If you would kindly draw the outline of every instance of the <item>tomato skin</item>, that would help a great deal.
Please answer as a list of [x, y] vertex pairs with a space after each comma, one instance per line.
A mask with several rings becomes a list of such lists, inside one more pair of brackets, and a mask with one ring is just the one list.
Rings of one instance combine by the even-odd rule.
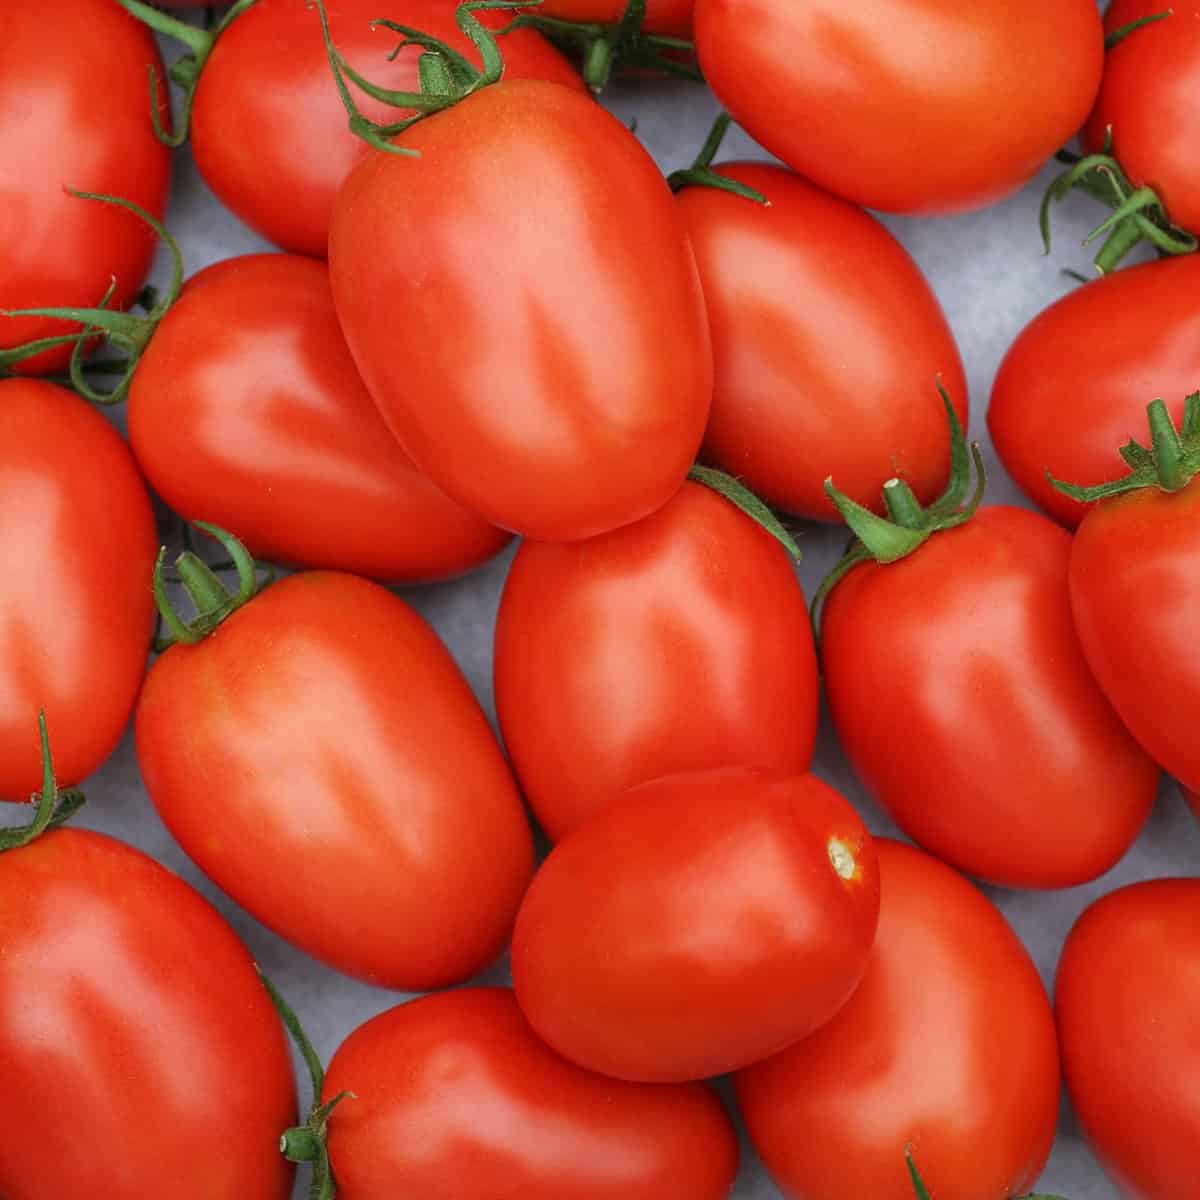
[[1046, 518], [1023, 509], [992, 505], [958, 528], [936, 533], [912, 555], [888, 566], [870, 563], [852, 570], [833, 590], [824, 607], [822, 645], [827, 694], [838, 734], [855, 771], [911, 838], [950, 864], [980, 878], [1011, 887], [1054, 888], [1077, 885], [1103, 874], [1123, 856], [1144, 824], [1156, 796], [1159, 770], [1133, 741], [1093, 680], [1074, 629], [1067, 582], [1070, 536]]
[[[147, 83], [150, 65], [164, 78], [161, 56], [148, 29], [110, 0], [55, 0], [52, 22], [36, 4], [8, 3], [0, 14], [0, 145], [4, 145], [4, 182], [0, 189], [0, 234], [7, 249], [0, 283], [0, 309], [97, 305], [114, 279], [117, 286], [109, 306], [119, 310], [131, 304], [148, 273], [156, 248], [155, 235], [133, 213], [111, 206], [70, 196], [67, 189], [120, 196], [163, 218], [169, 189], [170, 153], [154, 136]], [[44, 318], [3, 318], [0, 322], [0, 349], [72, 331], [72, 325]], [[40, 373], [62, 369], [70, 357], [70, 346], [29, 358], [19, 370]]]
[[736, 162], [716, 169], [768, 196], [770, 208], [710, 187], [687, 187], [676, 196], [696, 254], [712, 332], [715, 374], [713, 405], [704, 445], [705, 457], [729, 471], [774, 506], [818, 520], [837, 520], [837, 511], [823, 490], [830, 474], [844, 493], [867, 507], [880, 508], [879, 480], [899, 473], [924, 503], [936, 499], [946, 484], [950, 449], [945, 409], [936, 387], [940, 377], [965, 427], [968, 417], [967, 386], [957, 346], [935, 295], [904, 247], [875, 219], [780, 167]]
[[[295, 1083], [286, 1038], [249, 953], [216, 910], [183, 881], [138, 850], [99, 833], [64, 828], [3, 856], [0, 872], [0, 1053], [4, 1066], [6, 1112], [22, 1131], [0, 1143], [0, 1190], [7, 1200], [91, 1200], [101, 1179], [105, 1200], [143, 1200], [148, 1196], [169, 1196], [174, 1200], [287, 1200], [294, 1170], [278, 1153], [278, 1137], [296, 1117]], [[220, 1147], [217, 1154], [203, 1154], [202, 1145]]]
[[[628, 0], [546, 0], [534, 11], [539, 15], [577, 22], [612, 24], [620, 24], [628, 6]], [[695, 0], [647, 0], [642, 30], [647, 33], [687, 38], [691, 37]]]
[[510, 770], [467, 682], [433, 630], [404, 602], [380, 586], [342, 573], [314, 572], [290, 577], [268, 588], [196, 646], [175, 645], [159, 658], [146, 681], [136, 720], [137, 752], [148, 792], [168, 828], [200, 867], [251, 914], [309, 953], [341, 971], [396, 990], [424, 990], [462, 981], [491, 962], [504, 947], [532, 868], [532, 837]]
[[667, 1200], [727, 1200], [737, 1171], [738, 1149], [734, 1130], [715, 1094], [702, 1084], [650, 1085], [618, 1081], [583, 1070], [555, 1054], [531, 1031], [509, 988], [468, 988], [421, 998], [385, 1011], [353, 1031], [330, 1062], [323, 1098], [348, 1090], [357, 1098], [343, 1101], [330, 1121], [329, 1148], [342, 1200], [390, 1200], [406, 1194], [432, 1200]]
[[137, 458], [157, 492], [188, 521], [205, 520], [236, 533], [254, 555], [275, 562], [346, 570], [380, 580], [419, 582], [461, 574], [496, 554], [510, 538], [449, 499], [417, 472], [388, 431], [359, 378], [338, 325], [325, 264], [301, 257], [275, 254], [230, 259], [198, 274], [160, 325], [135, 374], [128, 407], [130, 437]]
[[903, 1155], [909, 1145], [931, 1194], [939, 1200], [1006, 1200], [1030, 1192], [1049, 1158], [1058, 1119], [1059, 1063], [1052, 1010], [1032, 959], [994, 904], [955, 871], [911, 846], [880, 837], [876, 842], [883, 895], [878, 932], [866, 975], [850, 1000], [826, 1026], [792, 1048], [736, 1074], [737, 1097], [750, 1137], [787, 1200], [912, 1199], [913, 1191]]
[[523, 542], [510, 569], [497, 619], [494, 679], [500, 727], [525, 795], [547, 833], [558, 840], [627, 788], [679, 771], [754, 764], [803, 773], [812, 762], [819, 695], [816, 661], [806, 603], [787, 553], [772, 537], [735, 506], [701, 484], [689, 482], [661, 510], [630, 526], [577, 544]]
[[[833, 789], [813, 776], [743, 768], [676, 775], [631, 789], [562, 841], [538, 871], [519, 913], [512, 946], [512, 973], [518, 1001], [534, 1029], [559, 1053], [587, 1068], [620, 1078], [651, 1082], [677, 1082], [720, 1074], [777, 1052], [828, 1020], [852, 993], [865, 967], [879, 913], [878, 879], [871, 837], [852, 807]], [[835, 839], [851, 852], [854, 875], [846, 878], [834, 867], [830, 842]]]
[[1018, 190], [1083, 125], [1098, 90], [1104, 57], [1101, 21], [1094, 0], [978, 0], [966, 7], [957, 0], [868, 0], [850, 5], [841, 0], [696, 0], [696, 44], [703, 72], [723, 105], [758, 142], [812, 182], [865, 207], [914, 214], [943, 214], [982, 208]]
[[331, 228], [330, 268], [338, 314], [360, 372], [389, 425], [419, 469], [452, 497], [494, 524], [543, 541], [574, 540], [628, 524], [661, 507], [681, 485], [700, 445], [711, 396], [711, 352], [694, 257], [667, 186], [654, 162], [622, 124], [591, 100], [552, 83], [515, 81], [488, 86], [453, 108], [416, 124], [399, 141], [422, 152], [418, 159], [379, 154], [363, 159], [340, 191]]
[[1195, 302], [1200, 290], [1200, 256], [1186, 256], [1125, 268], [1075, 289], [1037, 316], [1017, 338], [1000, 367], [992, 392], [987, 422], [998, 454], [1021, 489], [1050, 516], [1074, 529], [1087, 508], [1055, 489], [1045, 474], [1085, 487], [1121, 477], [1127, 471], [1118, 449], [1132, 437], [1144, 441], [1146, 403], [1160, 395], [1177, 421], [1182, 417], [1183, 399], [1200, 381], [1200, 313]]
[[[197, 88], [191, 138], [198, 168], [223, 203], [253, 228], [284, 249], [322, 259], [327, 255], [330, 219], [339, 187], [356, 164], [373, 151], [348, 129], [346, 111], [335, 88], [315, 7], [307, 0], [260, 0], [236, 19], [219, 39]], [[381, 87], [419, 92], [417, 47], [406, 48], [392, 64], [386, 58], [402, 38], [384, 28], [372, 30], [371, 21], [388, 15], [441, 39], [480, 67], [480, 53], [456, 25], [454, 0], [405, 0], [402, 11], [382, 12], [377, 0], [327, 0], [332, 38], [349, 63]], [[583, 92], [581, 76], [551, 43], [533, 30], [520, 30], [502, 38], [506, 78], [543, 78]], [[406, 114], [358, 92], [355, 99], [365, 116], [392, 123]], [[511, 21], [510, 14], [475, 13], [484, 24], [498, 29]]]
[[58, 778], [65, 785], [81, 782], [111, 756], [129, 720], [146, 667], [154, 626], [154, 604], [149, 584], [158, 542], [151, 501], [127, 446], [114, 428], [85, 402], [64, 389], [39, 380], [15, 378], [0, 382], [0, 493], [22, 500], [0, 509], [0, 551], [11, 566], [0, 574], [0, 799], [25, 802], [43, 784], [37, 715], [44, 708], [53, 737]]
[[1200, 879], [1161, 879], [1128, 885], [1097, 900], [1081, 916], [1065, 942], [1056, 977], [1056, 1006], [1065, 1077], [1072, 1102], [1094, 1151], [1126, 1195], [1142, 1200], [1193, 1200], [1200, 1171], [1200, 1101], [1196, 1089], [1200, 1052], [1195, 1034], [1195, 1014], [1200, 1003]]

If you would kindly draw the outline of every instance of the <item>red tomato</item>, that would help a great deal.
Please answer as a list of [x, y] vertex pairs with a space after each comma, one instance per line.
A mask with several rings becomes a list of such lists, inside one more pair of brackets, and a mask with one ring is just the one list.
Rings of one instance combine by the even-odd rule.
[[[1200, 167], [1196, 163], [1195, 147], [1200, 138], [1200, 116], [1194, 99], [1200, 87], [1200, 8], [1193, 4], [1175, 4], [1171, 17], [1133, 32], [1107, 53], [1100, 92], [1082, 135], [1088, 152], [1098, 152], [1104, 148], [1109, 127], [1112, 131], [1112, 151], [1136, 188], [1147, 184], [1155, 190], [1175, 225], [1200, 232]], [[1156, 0], [1113, 0], [1104, 16], [1105, 31], [1111, 34], [1141, 19], [1173, 8]]]
[[[166, 208], [171, 154], [155, 137], [148, 100], [148, 68], [153, 65], [162, 79], [162, 61], [151, 33], [111, 0], [55, 0], [51, 14], [41, 5], [11, 0], [0, 8], [0, 143], [4, 148], [4, 182], [0, 186], [0, 234], [6, 249], [0, 281], [0, 310], [54, 306], [92, 306], [99, 303], [114, 280], [117, 285], [109, 307], [125, 308], [139, 292], [155, 252], [155, 235], [129, 211], [72, 197], [66, 189], [120, 195], [161, 218]], [[60, 320], [31, 318], [0, 319], [0, 349], [71, 330]], [[63, 368], [70, 355], [70, 346], [29, 359], [20, 369], [41, 372]], [[71, 724], [58, 721], [54, 726], [66, 733]]]
[[38, 380], [12, 379], [0, 383], [0, 493], [11, 500], [0, 508], [0, 548], [8, 566], [0, 575], [0, 800], [27, 801], [42, 781], [36, 716], [43, 708], [54, 732], [59, 779], [77, 784], [99, 767], [115, 749], [129, 719], [144, 675], [154, 627], [154, 604], [149, 585], [158, 538], [149, 496], [126, 444], [106, 420], [71, 392]]
[[1006, 468], [1026, 494], [1055, 519], [1074, 528], [1087, 509], [1053, 487], [1046, 476], [1047, 469], [1058, 479], [1086, 486], [1117, 478], [1125, 472], [1118, 447], [1145, 432], [1145, 402], [1156, 394], [1165, 397], [1176, 419], [1181, 415], [1184, 397], [1200, 380], [1200, 256], [1189, 256], [1126, 268], [1074, 290], [1039, 315], [1017, 338], [1000, 368], [993, 387], [988, 421], [994, 444]]
[[816, 732], [818, 689], [816, 662], [806, 604], [788, 555], [764, 529], [705, 485], [689, 482], [660, 511], [630, 526], [576, 545], [524, 542], [514, 560], [503, 593], [496, 630], [495, 691], [501, 729], [526, 797], [549, 835], [559, 839], [629, 787], [680, 771], [751, 764], [804, 772], [811, 763]]
[[837, 731], [854, 769], [909, 836], [960, 870], [1008, 887], [1069, 887], [1100, 876], [1119, 860], [1136, 838], [1154, 802], [1160, 773], [1127, 733], [1093, 679], [1075, 633], [1067, 584], [1071, 537], [1046, 518], [1022, 509], [998, 506], [981, 509], [967, 524], [935, 534], [911, 555], [887, 566], [872, 562], [853, 569], [833, 590], [823, 609], [822, 657], [827, 693]]
[[229, 260], [198, 274], [158, 328], [136, 371], [129, 399], [129, 430], [135, 453], [156, 491], [187, 520], [205, 520], [236, 532], [254, 554], [276, 562], [343, 569], [382, 580], [421, 581], [463, 573], [494, 555], [510, 539], [449, 499], [415, 470], [390, 434], [360, 380], [340, 332], [324, 263], [290, 255], [259, 255]]
[[[288, 251], [324, 258], [327, 252], [330, 219], [339, 187], [356, 163], [369, 153], [368, 145], [349, 131], [346, 113], [332, 79], [320, 23], [312, 0], [262, 0], [236, 18], [218, 40], [197, 88], [192, 125], [192, 144], [199, 170], [224, 204], [256, 230]], [[375, 0], [326, 0], [332, 36], [347, 60], [374, 83], [393, 90], [418, 91], [418, 47], [407, 47], [392, 64], [386, 59], [402, 38], [386, 28], [371, 29], [372, 20], [388, 16], [440, 38], [479, 66], [480, 54], [455, 23], [455, 0], [405, 0], [399, 7]], [[564, 56], [538, 33], [522, 29], [502, 38], [506, 78], [543, 78], [583, 92], [581, 77]], [[359, 93], [363, 113], [389, 123], [407, 115]], [[494, 28], [510, 23], [511, 14], [481, 12], [475, 17]]]
[[1195, 1200], [1200, 1173], [1200, 1048], [1194, 1023], [1200, 1004], [1200, 879], [1163, 879], [1130, 885], [1101, 898], [1082, 915], [1066, 941], [1058, 969], [1055, 998], [1066, 1083], [1079, 1119], [1097, 1154], [1125, 1193], [1141, 1200]]
[[715, 1094], [699, 1083], [659, 1086], [618, 1081], [583, 1070], [555, 1054], [530, 1029], [508, 988], [470, 988], [421, 998], [379, 1014], [352, 1033], [331, 1061], [323, 1092], [327, 1101], [345, 1089], [354, 1093], [335, 1110], [329, 1126], [329, 1148], [341, 1200], [393, 1200], [404, 1195], [433, 1200], [615, 1200], [728, 1200], [737, 1168], [738, 1147], [732, 1126]]
[[167, 826], [198, 865], [250, 913], [318, 959], [370, 982], [402, 990], [423, 990], [464, 980], [485, 966], [503, 950], [532, 870], [531, 834], [510, 770], [468, 684], [435, 633], [412, 609], [386, 589], [349, 575], [315, 572], [288, 577], [231, 614], [211, 637], [167, 650], [151, 670], [137, 710], [137, 748], [147, 790]]
[[359, 164], [339, 194], [331, 228], [330, 267], [337, 312], [366, 385], [415, 464], [446, 492], [493, 523], [540, 540], [569, 540], [593, 536], [646, 516], [677, 492], [699, 448], [711, 398], [711, 352], [694, 258], [669, 190], [652, 159], [618, 120], [584, 96], [554, 84], [516, 80], [485, 87], [461, 103], [412, 127], [398, 140], [421, 158], [374, 153]]
[[[608, 24], [619, 24], [627, 11], [629, 0], [544, 0], [535, 11], [538, 15], [576, 22]], [[642, 30], [647, 33], [690, 38], [695, 0], [646, 0]]]
[[823, 1024], [846, 1002], [864, 971], [879, 912], [878, 878], [871, 837], [853, 809], [837, 792], [812, 775], [790, 777], [779, 771], [734, 769], [671, 776], [629, 791], [560, 843], [540, 869], [520, 909], [512, 946], [512, 972], [518, 1001], [534, 1029], [557, 1051], [587, 1068], [625, 1079], [670, 1083], [720, 1074], [775, 1053]]
[[913, 1200], [904, 1151], [908, 1146], [935, 1200], [1008, 1200], [1031, 1190], [1047, 1161], [1055, 1135], [1059, 1101], [1059, 1064], [1053, 1017], [1043, 984], [1025, 948], [991, 902], [957, 873], [914, 848], [886, 839], [877, 839], [882, 901], [877, 938], [864, 979], [850, 1000], [826, 1026], [782, 1054], [737, 1073], [737, 1097], [752, 1140], [775, 1181], [789, 1200]]
[[184, 1200], [285, 1200], [291, 1193], [292, 1169], [277, 1153], [279, 1135], [296, 1117], [295, 1085], [286, 1038], [246, 949], [218, 913], [186, 883], [131, 846], [96, 833], [61, 829], [1, 857], [0, 882], [0, 1060], [4, 1065], [5, 1113], [20, 1133], [0, 1140], [0, 1193], [8, 1200], [145, 1200], [150, 1196]]
[[687, 187], [677, 197], [696, 253], [712, 334], [716, 377], [704, 454], [776, 507], [822, 521], [838, 517], [822, 486], [831, 473], [843, 491], [862, 505], [879, 506], [878, 480], [900, 473], [924, 502], [934, 499], [946, 484], [949, 446], [945, 409], [935, 384], [941, 378], [965, 426], [968, 417], [967, 386], [957, 346], [934, 294], [911, 257], [887, 230], [866, 214], [778, 166], [733, 163], [717, 170], [767, 195], [770, 208], [709, 186]]
[[1096, 95], [1104, 62], [1102, 27], [1095, 0], [973, 0], [857, 0], [696, 0], [696, 43], [702, 68], [719, 99], [754, 138], [789, 165], [819, 185], [866, 207], [918, 214], [958, 212], [983, 207], [1018, 190], [1083, 123]]

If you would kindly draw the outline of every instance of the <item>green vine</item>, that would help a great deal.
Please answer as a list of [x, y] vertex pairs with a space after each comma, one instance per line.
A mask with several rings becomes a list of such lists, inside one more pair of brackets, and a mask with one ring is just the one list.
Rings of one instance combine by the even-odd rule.
[[43, 834], [66, 823], [85, 803], [84, 794], [77, 789], [58, 789], [44, 711], [39, 713], [38, 720], [43, 767], [43, 784], [41, 792], [30, 798], [36, 805], [34, 817], [29, 824], [20, 827], [0, 829], [0, 853], [29, 845]]

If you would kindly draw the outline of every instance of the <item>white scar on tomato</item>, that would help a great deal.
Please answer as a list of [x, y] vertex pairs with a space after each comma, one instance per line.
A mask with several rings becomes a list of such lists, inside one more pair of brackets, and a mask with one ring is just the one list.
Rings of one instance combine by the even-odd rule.
[[827, 846], [829, 858], [835, 871], [841, 878], [849, 880], [854, 877], [857, 869], [856, 859], [850, 846], [844, 841], [834, 836], [829, 841]]

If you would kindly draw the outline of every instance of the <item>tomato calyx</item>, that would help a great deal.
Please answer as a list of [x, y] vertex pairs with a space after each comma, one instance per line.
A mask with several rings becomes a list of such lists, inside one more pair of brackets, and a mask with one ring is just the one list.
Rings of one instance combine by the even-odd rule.
[[689, 186], [704, 186], [728, 192], [767, 207], [772, 203], [763, 193], [737, 180], [721, 174], [710, 167], [732, 121], [731, 115], [723, 110], [716, 118], [702, 147], [691, 167], [673, 172], [666, 181], [675, 194]]
[[735, 477], [723, 471], [696, 463], [689, 471], [687, 478], [706, 487], [722, 496], [754, 521], [781, 544], [793, 560], [799, 562], [802, 556], [800, 549], [792, 535], [768, 505]]
[[1173, 9], [1166, 10], [1137, 19], [1107, 35], [1104, 41], [1105, 52], [1110, 51], [1139, 29], [1165, 19], [1175, 14]]
[[[914, 1160], [910, 1146], [905, 1149], [905, 1157], [911, 1180], [918, 1200], [934, 1200], [924, 1182]], [[1041, 1193], [1031, 1193], [1023, 1197], [1017, 1198], [1017, 1200], [1065, 1200], [1064, 1197]]]
[[30, 800], [37, 806], [32, 821], [24, 826], [0, 829], [0, 853], [28, 845], [45, 833], [66, 823], [85, 803], [85, 795], [78, 789], [58, 789], [44, 711], [38, 716], [43, 765], [43, 786], [40, 794], [35, 793]]

